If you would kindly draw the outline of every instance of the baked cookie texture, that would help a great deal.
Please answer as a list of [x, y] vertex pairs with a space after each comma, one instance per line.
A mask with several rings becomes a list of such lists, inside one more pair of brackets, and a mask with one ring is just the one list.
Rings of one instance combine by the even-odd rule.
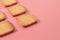
[[3, 12], [0, 11], [0, 21], [4, 19], [5, 19], [5, 14], [4, 16]]
[[17, 3], [17, 0], [0, 0], [3, 5], [6, 6], [7, 6]]
[[26, 13], [24, 14], [19, 16], [18, 15], [16, 19], [18, 23], [25, 27], [30, 25], [38, 21], [37, 20], [35, 17], [28, 13]]
[[13, 26], [9, 23], [11, 22], [6, 21], [2, 21], [1, 23], [0, 21], [0, 36], [2, 36], [11, 32], [14, 30]]
[[18, 4], [8, 7], [8, 11], [10, 12], [12, 16], [15, 16], [23, 13], [27, 11], [26, 10], [22, 5]]

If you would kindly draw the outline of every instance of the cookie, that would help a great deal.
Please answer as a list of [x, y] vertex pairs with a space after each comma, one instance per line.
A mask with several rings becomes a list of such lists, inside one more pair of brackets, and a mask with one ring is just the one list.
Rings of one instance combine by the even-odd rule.
[[9, 23], [11, 22], [6, 21], [2, 21], [1, 23], [0, 21], [0, 36], [2, 36], [11, 32], [14, 30], [13, 26]]
[[18, 23], [25, 27], [30, 25], [38, 21], [37, 20], [35, 17], [28, 13], [26, 13], [24, 14], [19, 16], [18, 15], [16, 19]]
[[27, 11], [25, 9], [22, 5], [18, 4], [15, 4], [17, 5], [14, 5], [10, 7], [8, 7], [8, 11], [10, 12], [12, 16], [15, 16], [23, 13]]
[[13, 4], [17, 3], [17, 0], [0, 0], [3, 5], [5, 6], [9, 6]]
[[4, 16], [3, 12], [0, 11], [0, 21], [4, 19], [5, 19], [5, 14]]

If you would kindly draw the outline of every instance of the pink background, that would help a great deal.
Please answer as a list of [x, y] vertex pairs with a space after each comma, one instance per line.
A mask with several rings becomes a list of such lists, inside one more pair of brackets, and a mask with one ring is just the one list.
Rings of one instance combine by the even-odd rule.
[[[24, 28], [18, 25], [18, 22], [17, 24], [16, 20], [14, 20], [16, 18], [13, 17], [12, 19], [12, 17], [7, 10], [7, 9], [0, 4], [0, 9], [4, 12], [5, 12], [6, 15], [8, 20], [11, 22], [12, 22], [12, 23], [14, 26], [16, 30], [16, 32], [10, 34], [3, 37], [0, 37], [0, 40], [60, 40], [60, 0], [18, 0], [20, 4], [21, 4], [27, 8], [32, 15], [36, 16], [36, 17], [40, 22], [27, 28]], [[13, 19], [14, 21], [12, 21]], [[11, 19], [11, 20], [10, 21], [10, 19]]]

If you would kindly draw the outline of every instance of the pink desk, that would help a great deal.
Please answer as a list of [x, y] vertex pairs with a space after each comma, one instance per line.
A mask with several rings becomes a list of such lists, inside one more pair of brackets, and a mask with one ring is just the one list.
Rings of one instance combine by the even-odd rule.
[[[12, 22], [12, 23], [14, 26], [16, 30], [15, 32], [10, 34], [3, 37], [0, 37], [0, 40], [60, 40], [60, 0], [18, 0], [19, 2], [20, 3], [26, 7], [27, 9], [27, 11], [28, 9], [30, 13], [36, 17], [37, 17], [37, 20], [38, 18], [40, 22], [27, 28], [24, 28], [18, 25], [18, 22], [17, 24], [16, 20], [14, 20], [16, 18], [13, 17], [12, 19], [12, 17], [6, 9], [7, 8], [4, 8], [0, 3], [0, 9], [5, 12], [6, 15], [9, 21]], [[13, 19], [14, 21], [12, 21]], [[10, 18], [10, 16], [11, 16], [11, 17]]]

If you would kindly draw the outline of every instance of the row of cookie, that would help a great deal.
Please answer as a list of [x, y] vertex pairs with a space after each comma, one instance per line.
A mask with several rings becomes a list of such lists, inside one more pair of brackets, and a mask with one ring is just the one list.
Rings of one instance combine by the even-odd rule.
[[27, 11], [24, 6], [23, 6], [16, 1], [18, 0], [1, 0], [2, 4], [7, 8], [11, 15], [16, 17], [16, 19], [18, 22], [20, 24], [25, 27], [26, 26], [30, 25], [36, 22], [37, 21], [35, 17], [32, 15], [28, 13], [27, 12]]
[[[14, 27], [7, 19], [4, 13], [0, 11], [0, 36], [2, 36], [6, 34], [10, 33], [14, 31]], [[27, 13], [22, 15], [17, 17], [18, 22], [21, 21], [19, 22], [23, 24], [24, 25], [26, 25], [29, 26], [27, 25], [34, 22], [34, 20], [37, 21], [33, 18], [33, 16]], [[20, 19], [19, 20], [19, 18], [20, 18]], [[26, 18], [27, 18], [27, 19], [26, 20]], [[27, 21], [28, 20], [30, 21]], [[25, 22], [26, 23], [24, 23], [24, 22]]]
[[[7, 9], [13, 17], [16, 17], [17, 22], [23, 26], [25, 27], [35, 23], [36, 21], [37, 23], [37, 19], [32, 15], [27, 12], [24, 6], [23, 6], [18, 3], [17, 4], [17, 0], [0, 0], [1, 2]], [[1, 18], [0, 16], [1, 19], [0, 20], [2, 20], [4, 21], [0, 22], [0, 35], [2, 35], [12, 32], [14, 29], [10, 22], [6, 21], [6, 17], [5, 19], [4, 15], [1, 15], [4, 13], [1, 12], [0, 14]], [[3, 20], [3, 19], [4, 19], [5, 20]]]
[[6, 17], [2, 11], [0, 11], [0, 36], [2, 36], [9, 33], [13, 32], [14, 28], [12, 24], [8, 21]]

